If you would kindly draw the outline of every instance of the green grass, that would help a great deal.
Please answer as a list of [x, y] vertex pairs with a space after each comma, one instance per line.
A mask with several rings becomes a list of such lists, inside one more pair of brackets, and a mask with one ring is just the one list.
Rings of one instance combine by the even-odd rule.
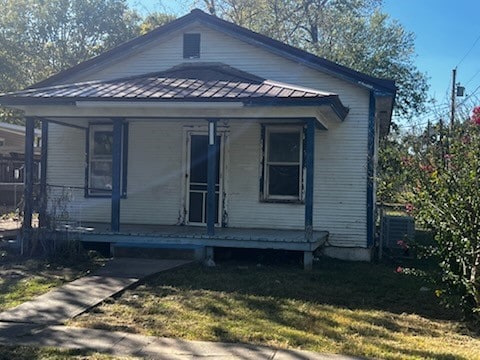
[[72, 264], [68, 266], [48, 262], [44, 260], [15, 258], [0, 258], [0, 311], [14, 307], [65, 283], [84, 275], [97, 266], [94, 261], [90, 261]]
[[0, 345], [0, 360], [31, 360], [38, 359], [61, 360], [66, 359], [73, 360], [71, 359], [86, 360], [86, 359], [93, 360], [127, 359], [137, 359], [132, 357], [116, 357], [80, 350], [63, 350], [52, 348], [42, 348], [22, 346], [8, 346]]
[[453, 311], [448, 311], [438, 306], [433, 287], [428, 291], [420, 291], [421, 286], [430, 287], [428, 283], [416, 277], [395, 272], [395, 266], [345, 262], [326, 259], [322, 259], [310, 274], [294, 267], [268, 266], [257, 267], [251, 265], [247, 268], [232, 263], [213, 268], [194, 266], [160, 274], [134, 289], [129, 290], [117, 299], [112, 299], [72, 322], [75, 325], [161, 336], [200, 340], [250, 343], [386, 359], [480, 359], [480, 339], [467, 331], [463, 325], [455, 320], [459, 315]]

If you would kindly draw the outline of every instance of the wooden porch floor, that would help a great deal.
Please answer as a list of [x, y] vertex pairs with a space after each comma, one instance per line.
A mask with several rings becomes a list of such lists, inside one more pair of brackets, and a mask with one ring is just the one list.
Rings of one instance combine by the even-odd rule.
[[118, 233], [110, 231], [110, 223], [83, 223], [81, 227], [67, 227], [65, 231], [74, 233], [83, 241], [90, 241], [120, 243], [138, 243], [143, 245], [156, 244], [201, 245], [201, 246], [276, 249], [307, 251], [314, 251], [328, 240], [328, 231], [314, 231], [312, 241], [307, 241], [303, 230], [252, 229], [246, 228], [215, 228], [215, 235], [208, 236], [204, 227], [190, 226], [122, 224]]

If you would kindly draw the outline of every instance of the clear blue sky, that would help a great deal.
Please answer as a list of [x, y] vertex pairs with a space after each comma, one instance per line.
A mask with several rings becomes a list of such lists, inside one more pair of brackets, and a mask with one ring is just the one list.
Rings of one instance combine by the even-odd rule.
[[[457, 67], [457, 81], [466, 87], [466, 95], [473, 94], [468, 100], [480, 99], [480, 15], [480, 0], [384, 0], [383, 11], [401, 23], [405, 29], [415, 34], [416, 54], [416, 64], [419, 70], [427, 74], [430, 86], [430, 97], [435, 98], [435, 106], [428, 105], [430, 112], [418, 119], [418, 122], [448, 114], [448, 108], [450, 99], [452, 69]], [[140, 0], [127, 0], [130, 4], [142, 12], [163, 11], [171, 12], [181, 16], [191, 10], [180, 1]], [[458, 98], [457, 102], [461, 103], [464, 99]]]

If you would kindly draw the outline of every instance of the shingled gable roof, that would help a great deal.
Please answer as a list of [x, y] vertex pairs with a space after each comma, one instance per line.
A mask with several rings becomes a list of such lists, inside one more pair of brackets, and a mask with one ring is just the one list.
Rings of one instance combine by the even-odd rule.
[[269, 80], [247, 73], [224, 64], [214, 63], [188, 63], [179, 65], [162, 72], [133, 76], [125, 78], [101, 81], [91, 81], [34, 88], [5, 94], [0, 97], [1, 103], [9, 105], [44, 104], [70, 104], [79, 101], [118, 101], [195, 102], [241, 102], [246, 106], [293, 105], [316, 106], [329, 105], [340, 119], [344, 119], [348, 113], [348, 108], [344, 107], [337, 94], [330, 93]]
[[196, 21], [249, 43], [259, 45], [272, 52], [284, 57], [350, 82], [388, 96], [395, 96], [396, 88], [394, 81], [385, 79], [376, 78], [356, 71], [281, 42], [205, 13], [198, 9], [194, 9], [190, 13], [152, 31], [125, 43], [91, 59], [74, 66], [32, 86], [32, 88], [49, 86], [60, 82], [83, 71], [99, 66], [112, 60], [130, 53], [162, 36], [169, 34]]

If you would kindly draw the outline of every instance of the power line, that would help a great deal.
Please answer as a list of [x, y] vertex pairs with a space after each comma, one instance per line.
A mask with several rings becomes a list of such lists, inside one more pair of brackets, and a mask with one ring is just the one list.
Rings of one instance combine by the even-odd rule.
[[459, 105], [459, 106], [462, 105], [471, 97], [480, 89], [480, 85], [476, 87], [474, 91], [467, 96], [465, 98]]
[[470, 48], [466, 53], [461, 59], [457, 65], [456, 64], [456, 68], [460, 65], [471, 52], [474, 48], [480, 39], [480, 33], [477, 38], [475, 40]]
[[466, 82], [464, 86], [466, 86], [480, 73], [480, 69], [478, 70], [477, 70], [475, 74]]

